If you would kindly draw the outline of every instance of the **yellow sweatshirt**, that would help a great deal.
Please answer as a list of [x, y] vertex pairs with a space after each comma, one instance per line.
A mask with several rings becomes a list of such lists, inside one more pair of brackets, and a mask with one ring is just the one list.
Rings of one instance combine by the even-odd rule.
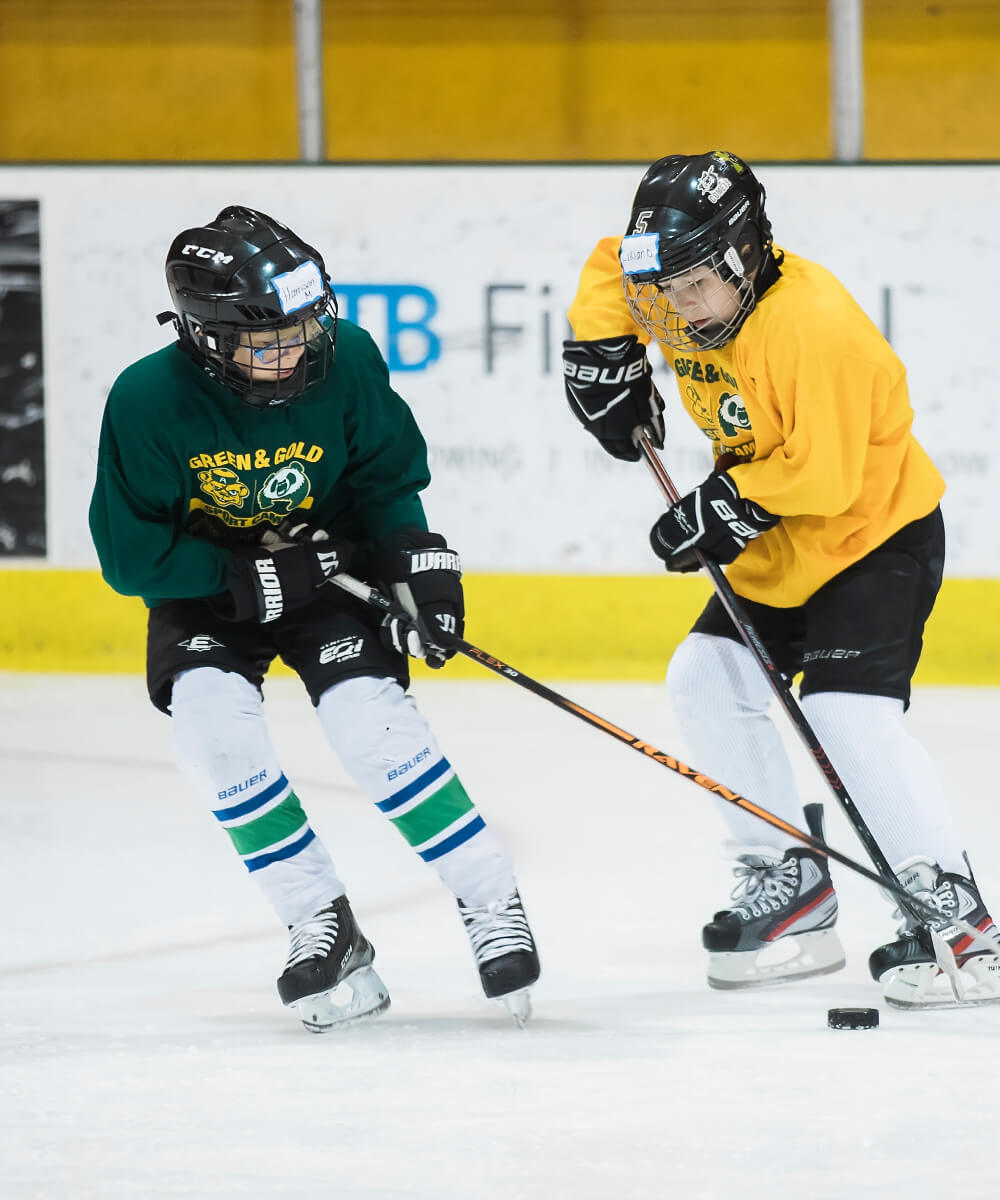
[[[765, 293], [735, 338], [717, 351], [682, 352], [658, 345], [674, 374], [683, 405], [719, 455], [732, 451], [744, 461], [728, 470], [741, 495], [782, 518], [781, 523], [752, 542], [726, 571], [735, 592], [748, 599], [777, 607], [800, 606], [824, 584], [910, 522], [933, 511], [945, 490], [943, 478], [910, 431], [913, 419], [903, 363], [843, 286], [823, 267], [786, 252], [779, 278]], [[583, 269], [579, 288], [568, 315], [578, 341], [634, 334], [647, 344], [650, 338], [632, 321], [624, 296], [618, 253], [620, 237], [600, 240]]]

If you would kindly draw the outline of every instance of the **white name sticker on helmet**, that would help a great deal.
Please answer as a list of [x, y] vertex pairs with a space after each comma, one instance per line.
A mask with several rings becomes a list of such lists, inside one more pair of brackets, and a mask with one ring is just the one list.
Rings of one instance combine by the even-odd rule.
[[278, 295], [282, 311], [287, 314], [298, 310], [314, 302], [322, 296], [324, 288], [322, 275], [316, 262], [307, 261], [292, 271], [274, 277], [271, 284]]
[[623, 236], [619, 257], [624, 274], [636, 274], [660, 269], [659, 233], [645, 233]]
[[742, 278], [744, 274], [744, 268], [742, 260], [738, 252], [734, 246], [730, 245], [727, 248], [723, 256], [725, 262], [736, 276]]

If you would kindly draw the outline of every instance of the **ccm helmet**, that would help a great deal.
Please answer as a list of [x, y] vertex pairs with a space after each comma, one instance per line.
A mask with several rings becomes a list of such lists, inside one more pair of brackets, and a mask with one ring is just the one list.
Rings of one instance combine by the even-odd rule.
[[176, 311], [159, 315], [160, 323], [173, 320], [181, 346], [195, 362], [253, 407], [268, 407], [286, 404], [326, 377], [334, 356], [338, 306], [321, 255], [285, 226], [262, 213], [239, 205], [223, 209], [211, 223], [182, 232], [171, 244], [166, 263], [167, 283]]
[[714, 151], [703, 155], [662, 157], [647, 170], [635, 194], [628, 230], [622, 241], [620, 255], [626, 298], [634, 320], [652, 337], [674, 349], [690, 351], [717, 349], [735, 336], [752, 311], [761, 293], [777, 278], [770, 223], [764, 211], [765, 190], [746, 163], [728, 152]]

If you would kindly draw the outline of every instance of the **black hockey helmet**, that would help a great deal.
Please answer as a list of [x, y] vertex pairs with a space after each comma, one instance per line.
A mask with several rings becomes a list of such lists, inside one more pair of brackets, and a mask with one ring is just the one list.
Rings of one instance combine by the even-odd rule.
[[[645, 172], [635, 195], [628, 230], [622, 241], [620, 256], [626, 297], [634, 319], [650, 336], [676, 349], [693, 351], [721, 347], [734, 337], [752, 311], [761, 293], [777, 278], [770, 223], [764, 211], [765, 191], [747, 164], [737, 156], [722, 150], [692, 156], [674, 155], [658, 160]], [[672, 281], [683, 280], [688, 288], [701, 286], [701, 296], [711, 309], [712, 272], [725, 288], [725, 303], [716, 300], [713, 306], [726, 308], [723, 317], [689, 325], [672, 302]]]
[[337, 304], [321, 255], [281, 223], [254, 209], [233, 205], [222, 210], [212, 223], [183, 231], [173, 241], [166, 259], [166, 279], [176, 312], [159, 315], [160, 323], [173, 320], [181, 347], [208, 372], [254, 407], [285, 405], [327, 376], [332, 363], [336, 338]]

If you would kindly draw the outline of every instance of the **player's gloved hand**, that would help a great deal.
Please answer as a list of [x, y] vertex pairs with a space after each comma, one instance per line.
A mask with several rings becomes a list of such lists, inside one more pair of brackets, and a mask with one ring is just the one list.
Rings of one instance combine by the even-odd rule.
[[[290, 548], [297, 544], [303, 544], [330, 541], [329, 535], [326, 530], [297, 519], [286, 518], [274, 529], [267, 529], [260, 539], [260, 545], [271, 551]], [[343, 566], [339, 570], [346, 570], [347, 558], [351, 557], [348, 552]], [[345, 548], [347, 543], [341, 543]]]
[[741, 497], [733, 480], [726, 472], [715, 472], [700, 485], [682, 498], [662, 515], [651, 530], [650, 541], [654, 553], [663, 560], [669, 572], [687, 572], [699, 569], [696, 552], [719, 564], [730, 564], [746, 547], [748, 543], [776, 525], [780, 519], [753, 502]]
[[663, 402], [653, 382], [645, 346], [632, 334], [596, 341], [563, 341], [564, 386], [571, 411], [611, 456], [628, 461], [638, 461], [641, 453], [633, 441], [633, 432], [641, 426], [657, 449], [664, 446]]
[[437, 669], [456, 653], [455, 642], [464, 635], [464, 598], [461, 580], [461, 566], [458, 554], [447, 547], [444, 537], [409, 527], [396, 531], [376, 555], [376, 571], [388, 583], [403, 612], [384, 618], [381, 631], [382, 641], [388, 648], [417, 657], [424, 657], [430, 667]]
[[300, 523], [283, 522], [277, 531], [266, 531], [259, 548], [242, 548], [234, 552], [227, 581], [227, 593], [215, 600], [215, 607], [223, 617], [236, 621], [251, 620], [268, 623], [309, 602], [317, 588], [327, 582], [332, 575], [345, 570], [349, 564], [353, 548], [349, 542], [330, 538], [325, 531]]

